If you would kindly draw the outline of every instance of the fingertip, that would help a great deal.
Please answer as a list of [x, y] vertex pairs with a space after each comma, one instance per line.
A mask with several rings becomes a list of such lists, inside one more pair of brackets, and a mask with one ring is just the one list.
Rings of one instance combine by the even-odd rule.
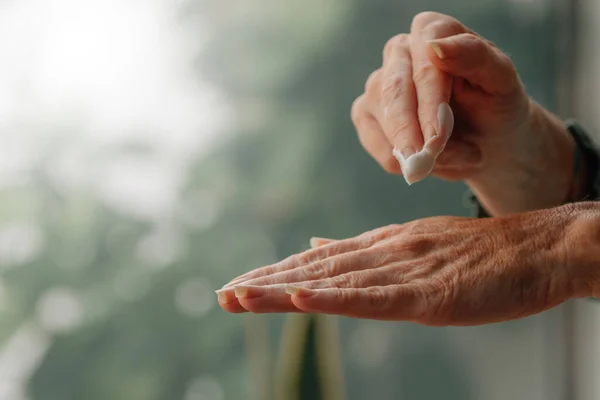
[[450, 105], [446, 102], [442, 102], [438, 107], [438, 133], [444, 136], [447, 141], [450, 137], [453, 131], [454, 125], [454, 116], [453, 111]]
[[446, 58], [446, 55], [443, 48], [442, 47], [441, 43], [437, 40], [429, 40], [425, 42], [429, 45], [429, 48], [434, 52], [429, 54], [434, 55], [434, 57], [438, 59], [443, 60]]
[[247, 311], [239, 302], [232, 290], [220, 290], [216, 291], [218, 303], [223, 310], [232, 313], [243, 313]]
[[313, 237], [311, 238], [310, 239], [310, 244], [312, 248], [315, 248], [320, 247], [331, 243], [335, 240], [331, 239], [324, 238], [318, 237]]
[[248, 312], [240, 303], [236, 301], [235, 303], [221, 304], [220, 305], [223, 310], [230, 313], [237, 314], [246, 313]]
[[237, 300], [233, 288], [227, 288], [223, 289], [214, 291], [217, 295], [218, 302], [221, 304], [226, 304], [234, 302]]

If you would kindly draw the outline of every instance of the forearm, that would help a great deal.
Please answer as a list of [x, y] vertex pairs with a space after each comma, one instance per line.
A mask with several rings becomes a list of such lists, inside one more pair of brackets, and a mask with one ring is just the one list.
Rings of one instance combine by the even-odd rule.
[[482, 205], [491, 215], [496, 216], [547, 208], [561, 205], [573, 195], [577, 196], [580, 189], [578, 183], [573, 181], [573, 166], [575, 143], [564, 124], [554, 116], [533, 102], [530, 113], [530, 121], [521, 134], [530, 136], [525, 140], [520, 140], [519, 143], [527, 143], [526, 147], [516, 148], [512, 153], [489, 160], [489, 166], [481, 173], [467, 180], [467, 183]]

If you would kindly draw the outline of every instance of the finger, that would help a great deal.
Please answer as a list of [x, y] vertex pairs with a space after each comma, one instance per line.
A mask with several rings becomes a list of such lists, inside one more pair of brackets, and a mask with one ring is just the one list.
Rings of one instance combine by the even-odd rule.
[[343, 315], [348, 317], [387, 320], [418, 320], [424, 313], [426, 304], [412, 285], [397, 285], [382, 287], [377, 286], [360, 289], [343, 289], [337, 288], [312, 290], [291, 285], [287, 285], [286, 290], [291, 296], [292, 301], [298, 309], [308, 313], [317, 313]]
[[381, 257], [374, 256], [373, 252], [366, 250], [360, 250], [347, 253], [340, 254], [317, 261], [307, 265], [298, 266], [298, 267], [259, 278], [257, 278], [244, 282], [244, 284], [260, 286], [289, 283], [308, 281], [323, 279], [347, 273], [353, 271], [376, 268], [380, 266], [380, 263], [386, 261]]
[[351, 115], [352, 119], [357, 131], [359, 140], [364, 149], [389, 173], [397, 174], [401, 173], [400, 165], [392, 153], [393, 148], [383, 131], [375, 116], [371, 113], [367, 104], [368, 102], [365, 95], [361, 95], [353, 104]]
[[233, 313], [239, 313], [248, 312], [245, 308], [240, 305], [232, 289], [230, 290], [217, 290], [216, 293], [218, 297], [218, 303], [225, 311]]
[[338, 255], [367, 249], [379, 242], [397, 234], [403, 229], [403, 225], [392, 224], [365, 232], [355, 237], [342, 240], [337, 240], [330, 244], [293, 255], [278, 263], [253, 270], [233, 280], [224, 286], [223, 289], [230, 288], [235, 285], [243, 283], [250, 283], [251, 280], [265, 277], [311, 264]]
[[508, 56], [484, 39], [472, 33], [464, 33], [458, 35], [428, 41], [428, 57], [436, 68], [454, 76], [461, 77], [473, 85], [492, 95], [507, 95], [521, 88], [521, 83], [515, 68]]
[[388, 265], [377, 268], [354, 271], [318, 280], [298, 282], [293, 284], [296, 286], [311, 289], [342, 288], [367, 288], [373, 286], [386, 286], [399, 284], [408, 282], [412, 279], [415, 279], [420, 272], [411, 268], [407, 265], [402, 265], [398, 263], [393, 263]]
[[259, 268], [251, 271], [234, 279], [223, 287], [225, 289], [241, 283], [280, 272], [285, 271], [330, 257], [359, 249], [370, 244], [359, 237], [355, 238], [337, 241], [334, 243], [321, 247], [309, 250], [302, 253], [293, 255], [275, 264]]
[[295, 312], [302, 312], [293, 304], [289, 295], [285, 290], [285, 285], [259, 286], [245, 285], [235, 286], [235, 294], [241, 306], [245, 310], [256, 313], [272, 313]]
[[451, 96], [452, 76], [436, 68], [429, 57], [427, 41], [452, 36], [468, 31], [460, 22], [448, 16], [434, 13], [424, 13], [414, 19], [411, 29], [411, 41], [410, 45], [413, 65], [413, 80], [416, 87], [418, 106], [418, 117], [425, 142], [431, 141], [429, 147], [435, 158], [442, 151], [451, 133], [448, 114], [451, 110], [448, 104]]
[[321, 238], [317, 237], [312, 237], [310, 240], [310, 242], [311, 248], [315, 248], [323, 246], [331, 243], [335, 241], [334, 239]]
[[406, 158], [410, 156], [423, 146], [423, 136], [418, 118], [417, 107], [417, 95], [413, 81], [412, 70], [412, 60], [409, 47], [410, 43], [409, 36], [402, 34], [394, 37], [387, 42], [384, 51], [384, 64], [382, 69], [380, 101], [383, 111], [381, 115], [377, 115], [378, 119], [389, 142], [395, 148]]

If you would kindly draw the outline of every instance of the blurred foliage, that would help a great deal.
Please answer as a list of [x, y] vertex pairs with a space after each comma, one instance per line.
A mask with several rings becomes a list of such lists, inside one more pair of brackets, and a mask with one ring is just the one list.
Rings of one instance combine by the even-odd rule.
[[[4, 398], [19, 399], [19, 380], [25, 380], [27, 396], [32, 400], [161, 399], [207, 400], [263, 398], [273, 367], [269, 359], [256, 372], [246, 356], [244, 316], [228, 315], [217, 308], [213, 290], [236, 275], [307, 248], [309, 236], [345, 238], [376, 227], [439, 214], [469, 215], [462, 202], [464, 185], [430, 179], [409, 189], [399, 177], [385, 175], [360, 147], [349, 118], [350, 103], [361, 93], [367, 75], [380, 66], [382, 46], [389, 37], [408, 29], [413, 15], [428, 8], [452, 14], [509, 52], [533, 96], [551, 108], [556, 77], [555, 43], [560, 21], [555, 1], [521, 2], [469, 0], [378, 1], [318, 0], [287, 2], [272, 0], [251, 1], [191, 0], [179, 2], [178, 19], [189, 31], [192, 45], [200, 23], [209, 40], [198, 48], [195, 66], [197, 75], [221, 88], [234, 110], [234, 121], [214, 149], [183, 166], [182, 184], [177, 186], [172, 207], [154, 219], [125, 212], [88, 189], [66, 189], [53, 178], [50, 168], [74, 136], [56, 134], [26, 182], [4, 188], [0, 193], [0, 263], [3, 267], [0, 336], [4, 344], [0, 357], [0, 378], [14, 386]], [[475, 374], [493, 371], [492, 361], [501, 353], [514, 355], [515, 370], [526, 374], [536, 353], [500, 341], [507, 336], [519, 343], [543, 342], [546, 317], [468, 331], [346, 320], [340, 320], [347, 398], [417, 398], [476, 399], [493, 388], [481, 389]], [[99, 153], [89, 164], [115, 158], [153, 163], [154, 151], [140, 142]], [[277, 352], [283, 317], [269, 316], [264, 334], [251, 336], [249, 344]], [[474, 349], [471, 354], [458, 344], [462, 335], [480, 349], [499, 346], [489, 354]], [[77, 132], [78, 125], [49, 127], [44, 131]], [[10, 359], [11, 348], [20, 350]]]

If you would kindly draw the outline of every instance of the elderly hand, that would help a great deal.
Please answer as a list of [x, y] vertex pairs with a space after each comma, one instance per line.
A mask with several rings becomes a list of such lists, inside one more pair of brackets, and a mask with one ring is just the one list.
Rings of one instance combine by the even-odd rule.
[[[466, 180], [490, 212], [495, 215], [526, 211], [559, 205], [564, 202], [571, 187], [573, 141], [561, 123], [529, 98], [509, 57], [491, 43], [478, 35], [452, 17], [432, 12], [424, 12], [414, 18], [410, 34], [401, 34], [390, 39], [384, 47], [382, 67], [371, 74], [365, 85], [365, 93], [356, 99], [352, 108], [352, 118], [363, 146], [389, 173], [402, 173], [408, 157], [423, 149], [437, 159], [433, 174], [444, 179]], [[402, 170], [393, 154], [394, 147], [403, 165]], [[423, 176], [404, 176], [411, 183]]]
[[[514, 319], [543, 311], [573, 297], [590, 296], [592, 279], [585, 264], [579, 259], [575, 264], [573, 250], [590, 231], [583, 230], [584, 235], [578, 235], [577, 222], [583, 214], [574, 210], [585, 206], [569, 206], [499, 218], [481, 220], [453, 217], [434, 217], [400, 225], [392, 225], [371, 231], [354, 238], [336, 241], [320, 240], [323, 245], [288, 258], [276, 264], [254, 270], [234, 280], [218, 292], [220, 305], [229, 312], [300, 312], [336, 314], [352, 317], [386, 320], [407, 320], [429, 325], [474, 325]], [[597, 225], [598, 217], [588, 222]], [[588, 247], [582, 254], [591, 254]]]

